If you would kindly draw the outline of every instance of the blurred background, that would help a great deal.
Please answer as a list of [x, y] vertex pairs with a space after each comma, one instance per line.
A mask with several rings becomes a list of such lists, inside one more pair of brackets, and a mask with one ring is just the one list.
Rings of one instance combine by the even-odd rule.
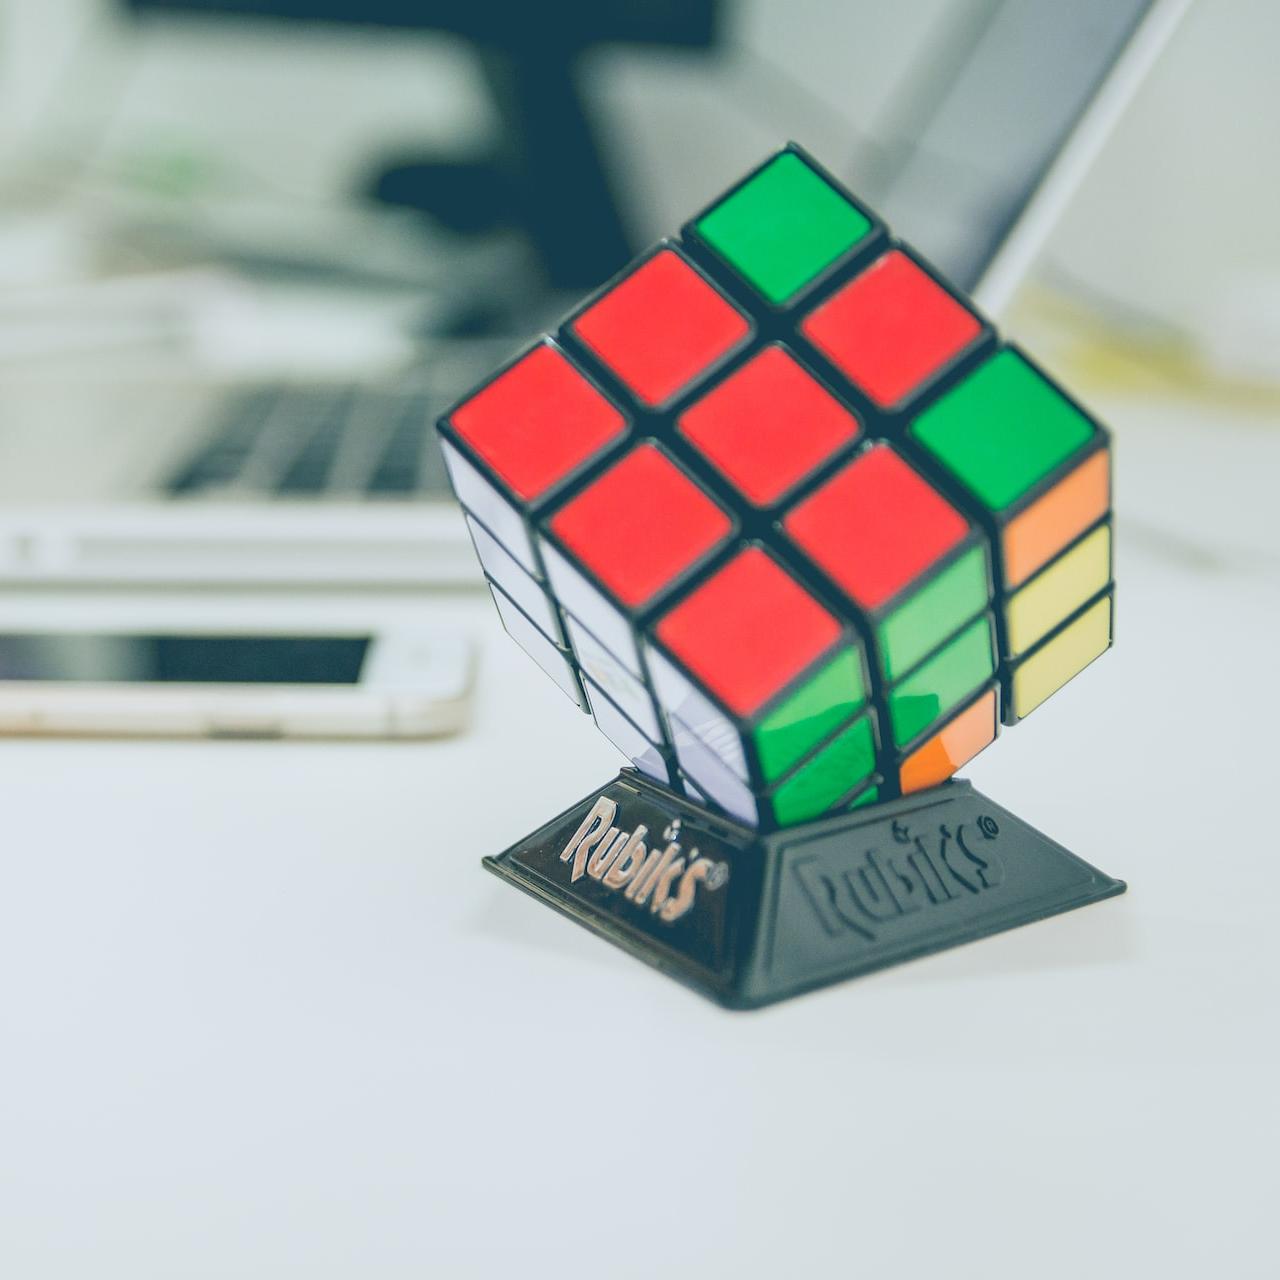
[[[975, 0], [913, 0], [893, 7], [826, 0], [721, 0], [717, 3], [552, 4], [531, 17], [527, 5], [207, 0], [7, 0], [0, 8], [0, 168], [6, 210], [0, 278], [9, 287], [64, 281], [106, 266], [111, 231], [122, 234], [145, 218], [186, 233], [234, 222], [267, 237], [271, 213], [285, 211], [297, 237], [353, 202], [365, 211], [381, 177], [383, 196], [413, 198], [413, 173], [387, 176], [387, 167], [419, 161], [463, 166], [512, 142], [493, 90], [503, 45], [561, 44], [573, 68], [630, 244], [642, 245], [677, 227], [696, 207], [788, 136], [801, 141], [858, 191], [908, 123], [902, 101], [962, 25], [986, 7]], [[1259, 287], [1280, 273], [1275, 172], [1268, 163], [1278, 106], [1268, 54], [1280, 33], [1280, 14], [1264, 0], [1219, 0], [1194, 6], [1081, 186], [1047, 253], [1043, 273], [1191, 337], [1211, 356], [1228, 360], [1205, 317], [1212, 312], [1227, 321], [1266, 304]], [[483, 174], [438, 189], [438, 212], [468, 223], [501, 222], [510, 206], [495, 198], [483, 216]], [[542, 85], [519, 85], [534, 98], [557, 91], [545, 70]], [[599, 36], [577, 55], [572, 32]]]
[[[1055, 125], [1050, 84], [1083, 85], [1145, 5], [1093, 5], [1053, 18], [1055, 6], [976, 0], [915, 0], [902, 4], [718, 0], [551, 4], [303, 0], [8, 0], [0, 6], [0, 410], [0, 580], [278, 579], [291, 583], [344, 576], [335, 546], [390, 538], [399, 555], [351, 559], [346, 578], [423, 585], [474, 578], [469, 550], [437, 506], [448, 503], [429, 420], [509, 351], [786, 139], [799, 140], [964, 288], [977, 283], [954, 234], [967, 220], [1000, 219], [999, 199], [1029, 197], [1040, 174], [1019, 130], [1045, 100], [1042, 143], [1056, 147], [1079, 101]], [[1056, 192], [1032, 256], [984, 304], [1087, 399], [1142, 390], [1132, 431], [1141, 433], [1152, 393], [1223, 396], [1268, 406], [1280, 383], [1280, 181], [1269, 157], [1280, 103], [1269, 60], [1280, 17], [1264, 0], [1218, 0], [1176, 9], [1083, 160]], [[267, 538], [228, 560], [224, 526], [168, 510], [205, 559], [167, 570], [139, 552], [133, 515], [156, 498], [317, 498], [327, 512], [304, 508], [312, 560]], [[46, 503], [95, 504], [49, 542]], [[972, 55], [990, 28], [1004, 27], [1007, 48], [990, 64]], [[969, 69], [966, 107], [948, 133], [948, 94]], [[1246, 541], [1260, 533], [1236, 503], [1222, 517]], [[1133, 496], [1132, 519], [1159, 522], [1162, 503]], [[368, 499], [437, 499], [389, 511], [371, 511]]]
[[[181, 224], [228, 205], [284, 206], [303, 219], [366, 195], [377, 170], [398, 156], [462, 162], [498, 146], [504, 130], [484, 69], [483, 37], [526, 39], [527, 5], [230, 1], [125, 4], [122, 0], [8, 0], [0, 9], [0, 141], [7, 212], [4, 283], [21, 285], [73, 274], [110, 219], [145, 212]], [[641, 16], [612, 23], [624, 39], [585, 50], [577, 70], [633, 242], [646, 243], [678, 226], [690, 212], [786, 137], [796, 137], [857, 188], [859, 172], [893, 141], [904, 83], [976, 4], [971, 0], [913, 0], [893, 7], [826, 0], [720, 0], [719, 4], [543, 5], [534, 25], [563, 13], [566, 28], [610, 34], [609, 10]], [[1078, 194], [1052, 245], [1049, 261], [1073, 280], [1198, 334], [1206, 311], [1280, 267], [1275, 225], [1277, 191], [1269, 156], [1278, 106], [1268, 54], [1280, 33], [1280, 14], [1264, 0], [1219, 0], [1193, 8]], [[55, 201], [66, 213], [62, 226], [27, 224]], [[476, 14], [471, 39], [457, 33], [465, 12]], [[253, 20], [253, 12], [298, 15], [298, 20]]]
[[[1277, 870], [1270, 843], [1280, 546], [1274, 489], [1280, 470], [1280, 6], [1269, 0], [1144, 4], [1105, 0], [546, 0], [0, 0], [0, 623], [11, 629], [458, 626], [479, 638], [483, 657], [468, 731], [440, 741], [409, 744], [0, 740], [5, 822], [0, 874], [0, 1272], [17, 1277], [646, 1275], [829, 1274], [858, 1263], [882, 1274], [1272, 1276], [1275, 1024]], [[1008, 229], [1000, 200], [1031, 201], [1044, 168], [1018, 149], [1028, 124], [1147, 7], [1168, 17], [1116, 98], [1039, 223], [1033, 251], [979, 296], [1001, 325], [1116, 433], [1117, 648], [964, 771], [984, 791], [1134, 888], [1126, 897], [734, 1022], [479, 873], [477, 865], [613, 774], [618, 754], [502, 634], [443, 477], [431, 423], [436, 413], [640, 248], [667, 234], [788, 138], [798, 141], [962, 286], [976, 282], [955, 230]], [[679, 1169], [678, 1200], [651, 1248], [588, 1190], [665, 1187]], [[681, 1086], [598, 1121], [633, 1079]], [[970, 57], [997, 24], [1016, 53], [985, 64]], [[956, 70], [968, 66], [967, 109], [950, 110]], [[965, 1268], [956, 1242], [979, 1238], [982, 1260]]]

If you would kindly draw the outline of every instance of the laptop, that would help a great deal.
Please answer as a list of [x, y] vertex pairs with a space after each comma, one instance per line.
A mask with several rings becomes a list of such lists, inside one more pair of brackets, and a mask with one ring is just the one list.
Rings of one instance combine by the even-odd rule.
[[[477, 582], [465, 524], [452, 501], [432, 426], [433, 419], [517, 343], [482, 331], [446, 307], [436, 310], [427, 334], [412, 333], [399, 359], [370, 359], [367, 368], [211, 379], [181, 365], [131, 379], [112, 362], [109, 378], [91, 368], [53, 389], [47, 379], [6, 380], [0, 388], [0, 584], [197, 584], [419, 587]], [[993, 316], [1007, 303], [1106, 136], [1190, 3], [1184, 0], [991, 0], [958, 8], [962, 19], [913, 77], [873, 164], [847, 178], [947, 275]]]

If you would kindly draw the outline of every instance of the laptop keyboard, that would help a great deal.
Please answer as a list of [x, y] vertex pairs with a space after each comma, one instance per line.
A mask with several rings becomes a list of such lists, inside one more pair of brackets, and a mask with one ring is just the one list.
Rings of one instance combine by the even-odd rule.
[[178, 464], [163, 486], [169, 494], [182, 497], [330, 497], [341, 498], [446, 497], [449, 489], [433, 421], [446, 403], [437, 392], [406, 386], [302, 386], [282, 384], [229, 393], [221, 400], [196, 449]]

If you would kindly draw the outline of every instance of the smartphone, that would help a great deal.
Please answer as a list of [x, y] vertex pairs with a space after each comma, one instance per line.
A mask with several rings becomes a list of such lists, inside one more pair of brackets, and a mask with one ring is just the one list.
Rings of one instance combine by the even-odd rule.
[[476, 661], [471, 641], [458, 634], [405, 628], [370, 634], [333, 634], [20, 631], [0, 632], [0, 734], [289, 738], [423, 738], [454, 733], [466, 726]]

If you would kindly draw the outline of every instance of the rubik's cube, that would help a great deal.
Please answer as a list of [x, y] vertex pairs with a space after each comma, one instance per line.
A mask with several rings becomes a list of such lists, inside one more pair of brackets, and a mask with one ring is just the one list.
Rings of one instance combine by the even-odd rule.
[[639, 259], [440, 421], [444, 454], [502, 621], [512, 636], [644, 774], [753, 826], [772, 829], [937, 785], [970, 759], [1111, 645], [1112, 611], [1109, 455], [1107, 432], [907, 246], [794, 145], [772, 157], [682, 229]]

